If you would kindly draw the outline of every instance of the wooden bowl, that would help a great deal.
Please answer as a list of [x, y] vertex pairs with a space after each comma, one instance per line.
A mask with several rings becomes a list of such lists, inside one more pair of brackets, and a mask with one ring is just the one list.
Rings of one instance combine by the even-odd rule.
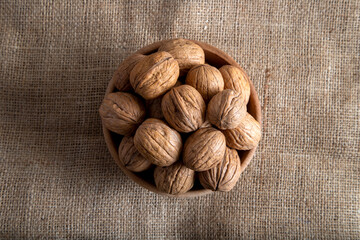
[[[122, 137], [110, 131], [103, 125], [103, 132], [107, 146], [114, 160], [124, 173], [134, 181], [143, 187], [155, 193], [168, 196], [181, 198], [202, 196], [213, 192], [207, 189], [203, 189], [197, 180], [193, 189], [186, 193], [177, 195], [173, 195], [161, 192], [156, 188], [153, 178], [153, 168], [147, 171], [139, 173], [135, 173], [128, 170], [121, 162], [118, 155], [118, 147]], [[215, 47], [205, 43], [191, 40], [203, 48], [205, 55], [206, 62], [211, 65], [219, 68], [223, 65], [233, 65], [239, 68], [241, 68], [237, 62], [225, 53]], [[247, 106], [248, 111], [261, 125], [261, 109], [257, 93], [250, 79], [250, 84], [251, 92], [249, 102]], [[251, 160], [257, 147], [247, 151], [238, 151], [241, 159], [241, 171], [243, 172]], [[137, 51], [137, 53], [146, 55], [157, 51], [157, 50], [166, 40], [148, 45]], [[110, 81], [106, 91], [106, 94], [116, 91], [113, 81]]]

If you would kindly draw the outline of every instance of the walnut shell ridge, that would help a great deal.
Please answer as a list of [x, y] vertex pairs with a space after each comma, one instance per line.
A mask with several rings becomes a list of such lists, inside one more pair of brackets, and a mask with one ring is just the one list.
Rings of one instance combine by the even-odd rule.
[[180, 156], [182, 148], [182, 140], [180, 135], [178, 132], [171, 128], [162, 121], [154, 118], [149, 118], [142, 123], [138, 128], [135, 134], [134, 139], [134, 144], [138, 151], [147, 159], [154, 164], [160, 166], [168, 166], [172, 164], [178, 160]]
[[196, 171], [205, 171], [210, 169], [216, 166], [223, 158], [225, 152], [226, 146], [225, 137], [220, 131], [210, 127], [211, 128], [202, 128], [198, 130], [189, 137], [186, 141], [184, 146], [183, 157], [183, 162], [187, 167]]
[[241, 171], [241, 163], [240, 159], [236, 150], [228, 148], [226, 149], [223, 160], [217, 165], [213, 168], [209, 170], [205, 171], [199, 173], [199, 178], [201, 185], [205, 188], [210, 189], [214, 191], [229, 191], [235, 186], [237, 182], [240, 177]]
[[195, 179], [195, 171], [188, 168], [179, 161], [168, 167], [161, 167], [159, 166], [155, 168], [154, 172], [154, 176], [155, 184], [160, 191], [170, 194], [175, 194], [173, 195], [184, 193], [188, 191], [193, 187]]
[[206, 106], [204, 101], [202, 97], [198, 91], [194, 88], [188, 85], [182, 85], [172, 89], [164, 95], [161, 105], [162, 111], [165, 118], [169, 125], [175, 129], [180, 132], [191, 132], [197, 130], [204, 122]]
[[261, 138], [261, 127], [259, 123], [248, 113], [247, 113], [245, 117], [241, 120], [240, 124], [235, 128], [222, 131], [226, 138], [226, 142], [229, 147], [239, 150], [249, 150], [257, 146]]
[[144, 55], [136, 53], [130, 56], [123, 61], [119, 66], [115, 72], [112, 79], [113, 82], [115, 87], [120, 91], [129, 91], [133, 88], [132, 87], [130, 83], [130, 74], [135, 65], [143, 58], [146, 56]]
[[124, 136], [121, 141], [119, 146], [118, 153], [120, 161], [125, 167], [131, 171], [136, 172], [140, 172], [146, 170], [151, 167], [151, 162], [149, 161], [139, 153], [134, 144], [134, 137], [130, 136]]
[[200, 46], [189, 40], [181, 39], [174, 39], [168, 41], [161, 46], [160, 45], [159, 51], [164, 51], [169, 53], [176, 59], [179, 64], [180, 71], [181, 75], [182, 75], [189, 71], [193, 67], [197, 65], [205, 63], [205, 54], [203, 50]]
[[216, 94], [224, 89], [224, 81], [220, 71], [216, 68], [207, 64], [204, 64], [193, 67], [188, 73], [186, 79], [186, 84], [193, 86], [202, 96], [206, 103]]
[[156, 98], [163, 94], [168, 90], [175, 85], [179, 76], [179, 66], [177, 62], [169, 53], [165, 52], [157, 52], [152, 54], [145, 57], [138, 62], [132, 70], [130, 74], [130, 82], [136, 93], [137, 93], [147, 100]]
[[123, 135], [127, 135], [133, 133], [140, 124], [141, 124], [145, 117], [145, 109], [143, 104], [141, 100], [137, 97], [129, 93], [119, 92], [114, 93], [110, 93], [106, 95], [99, 109], [100, 116], [105, 127], [111, 131]]
[[213, 97], [208, 104], [207, 111], [207, 117], [209, 121], [220, 129], [224, 130], [234, 128], [240, 124], [242, 118], [246, 116], [247, 110], [243, 97], [241, 93], [231, 89], [227, 89], [220, 92]]
[[243, 95], [245, 103], [247, 104], [249, 100], [250, 96], [250, 91], [251, 93], [249, 79], [246, 73], [240, 69], [234, 66], [230, 65], [223, 65], [219, 70], [221, 73], [223, 77], [224, 81], [224, 89], [232, 89], [239, 92]]

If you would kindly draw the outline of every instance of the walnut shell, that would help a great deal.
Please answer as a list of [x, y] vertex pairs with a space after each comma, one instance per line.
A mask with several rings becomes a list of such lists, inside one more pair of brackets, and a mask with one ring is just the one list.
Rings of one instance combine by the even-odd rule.
[[226, 147], [225, 136], [219, 131], [213, 128], [203, 128], [198, 130], [189, 137], [186, 141], [184, 146], [183, 159], [184, 164], [188, 167], [196, 171], [205, 171], [210, 169], [216, 166], [223, 158], [225, 151]]
[[186, 79], [186, 84], [193, 86], [202, 96], [206, 103], [216, 94], [224, 89], [224, 81], [220, 71], [216, 68], [207, 64], [204, 64], [193, 67], [188, 73]]
[[141, 59], [145, 57], [145, 55], [144, 55], [136, 53], [130, 56], [123, 61], [119, 66], [115, 72], [113, 76], [112, 80], [116, 88], [120, 91], [129, 91], [133, 88], [132, 87], [130, 83], [130, 73], [134, 67]]
[[189, 71], [193, 67], [197, 65], [205, 63], [205, 55], [203, 50], [200, 46], [189, 40], [181, 39], [174, 39], [168, 41], [159, 48], [159, 51], [164, 51], [169, 53], [176, 59], [179, 64], [181, 75], [182, 75]]
[[136, 172], [140, 172], [146, 170], [151, 167], [151, 162], [149, 161], [144, 157], [140, 154], [134, 145], [134, 137], [130, 136], [124, 136], [119, 146], [118, 152], [119, 158], [121, 162], [125, 167], [131, 171]]
[[243, 117], [245, 117], [247, 110], [242, 94], [234, 90], [227, 89], [220, 92], [213, 97], [210, 101], [207, 108], [207, 116], [210, 122], [222, 130], [234, 128], [238, 126]]
[[184, 193], [188, 191], [193, 187], [195, 179], [195, 171], [188, 168], [179, 161], [168, 167], [161, 167], [159, 166], [155, 168], [154, 173], [154, 177], [155, 183], [159, 191], [165, 192], [169, 194], [179, 194]]
[[257, 122], [248, 112], [245, 117], [242, 119], [240, 123], [236, 128], [224, 130], [223, 132], [226, 138], [226, 142], [229, 147], [239, 150], [249, 150], [257, 146], [257, 145], [261, 138], [261, 128], [259, 122]]
[[148, 115], [149, 118], [152, 118], [163, 119], [164, 117], [161, 107], [161, 104], [163, 96], [161, 96], [154, 99], [146, 100], [146, 108]]
[[205, 116], [206, 105], [199, 92], [194, 88], [188, 85], [182, 85], [177, 87], [173, 88], [167, 93], [163, 97], [161, 106], [163, 114], [169, 125], [175, 129], [180, 132], [191, 132], [196, 130], [203, 124]]
[[[146, 100], [146, 108], [148, 115], [149, 118], [152, 118], [163, 119], [164, 117], [161, 107], [161, 103], [162, 101], [163, 95], [154, 99]], [[172, 88], [182, 85], [183, 84], [179, 81], [177, 81], [175, 85]]]
[[224, 88], [227, 89], [232, 89], [242, 93], [245, 103], [247, 104], [249, 100], [250, 96], [250, 86], [249, 79], [246, 73], [240, 69], [234, 66], [230, 65], [223, 65], [219, 70], [221, 73], [223, 77], [224, 81]]
[[142, 123], [137, 130], [135, 134], [134, 141], [134, 145], [143, 156], [151, 162], [156, 165], [161, 166], [168, 166], [172, 164], [178, 160], [182, 149], [182, 140], [180, 134], [176, 131], [168, 126], [162, 121], [154, 118], [149, 118]]
[[139, 61], [132, 70], [130, 74], [130, 82], [136, 93], [137, 93], [147, 100], [156, 98], [163, 94], [172, 87], [176, 84], [179, 73], [179, 67], [177, 62], [169, 53], [165, 52], [157, 52], [147, 56]]
[[240, 176], [241, 172], [241, 164], [240, 159], [236, 150], [228, 148], [226, 148], [223, 160], [217, 165], [213, 168], [209, 170], [199, 173], [199, 178], [201, 185], [205, 188], [210, 189], [214, 191], [230, 191], [236, 184]]
[[141, 100], [137, 97], [129, 93], [117, 92], [106, 95], [99, 109], [100, 116], [105, 127], [111, 131], [123, 135], [127, 135], [133, 133], [145, 118], [145, 109], [143, 104]]

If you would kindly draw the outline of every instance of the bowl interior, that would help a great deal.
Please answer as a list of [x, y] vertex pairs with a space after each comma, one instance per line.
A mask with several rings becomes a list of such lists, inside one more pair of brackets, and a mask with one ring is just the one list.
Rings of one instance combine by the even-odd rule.
[[[117, 151], [119, 145], [122, 138], [123, 137], [106, 129], [103, 124], [103, 132], [107, 146], [113, 158], [122, 171], [134, 181], [143, 187], [153, 192], [163, 195], [174, 197], [194, 197], [212, 193], [212, 191], [207, 189], [202, 188], [198, 181], [196, 181], [194, 188], [185, 194], [173, 195], [158, 191], [154, 183], [153, 176], [153, 168], [141, 173], [135, 173], [130, 171], [123, 165], [119, 159]], [[192, 41], [204, 48], [206, 62], [211, 65], [219, 68], [224, 65], [232, 65], [241, 68], [232, 58], [225, 53], [211, 45], [197, 41]], [[250, 79], [250, 86], [251, 92], [249, 102], [247, 106], [248, 111], [261, 125], [261, 109], [257, 93]], [[238, 151], [241, 161], [241, 171], [243, 172], [251, 160], [257, 147], [247, 151]], [[147, 55], [157, 51], [157, 50], [166, 40], [151, 44], [137, 51], [139, 53]], [[111, 79], [106, 91], [106, 94], [116, 91], [112, 80]]]

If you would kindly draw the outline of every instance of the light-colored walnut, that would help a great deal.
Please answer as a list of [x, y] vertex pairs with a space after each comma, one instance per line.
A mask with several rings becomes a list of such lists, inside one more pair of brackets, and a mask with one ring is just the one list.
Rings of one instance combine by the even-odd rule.
[[257, 146], [261, 138], [261, 128], [259, 122], [257, 122], [248, 112], [244, 118], [243, 117], [240, 123], [236, 128], [224, 130], [223, 132], [226, 138], [226, 142], [229, 147], [239, 150], [249, 150]]
[[116, 88], [120, 91], [129, 91], [133, 88], [132, 87], [130, 83], [130, 73], [134, 67], [141, 59], [145, 57], [145, 55], [135, 53], [130, 56], [123, 61], [119, 66], [115, 72], [112, 80]]
[[129, 93], [117, 92], [106, 95], [99, 109], [100, 116], [105, 127], [111, 131], [123, 135], [127, 135], [133, 133], [140, 124], [141, 124], [145, 117], [145, 109], [143, 104], [141, 100], [137, 97]]
[[216, 68], [207, 64], [203, 64], [193, 67], [188, 73], [186, 79], [186, 84], [193, 86], [202, 96], [206, 103], [216, 94], [224, 89], [224, 83], [223, 78], [219, 70]]
[[136, 93], [142, 96], [145, 100], [153, 99], [160, 96], [176, 84], [179, 73], [179, 66], [177, 62], [169, 53], [165, 52], [157, 52], [147, 56], [139, 61], [132, 70], [130, 74], [130, 82]]
[[131, 136], [124, 136], [119, 146], [118, 152], [119, 158], [121, 162], [125, 167], [131, 171], [136, 172], [140, 172], [146, 170], [151, 166], [151, 162], [141, 155], [138, 151], [134, 145], [134, 138]]
[[203, 128], [198, 130], [189, 137], [186, 141], [184, 146], [183, 157], [183, 161], [186, 166], [196, 171], [205, 171], [210, 169], [216, 166], [223, 158], [225, 152], [226, 146], [225, 137], [220, 131], [213, 128]]
[[236, 150], [228, 148], [226, 149], [223, 160], [217, 165], [213, 168], [209, 170], [199, 173], [199, 178], [201, 185], [205, 188], [210, 189], [214, 191], [230, 191], [236, 184], [240, 176], [241, 172], [241, 164], [240, 159]]
[[189, 40], [181, 39], [174, 39], [168, 41], [159, 48], [159, 51], [164, 51], [169, 53], [176, 59], [179, 64], [181, 75], [183, 75], [189, 71], [193, 67], [197, 65], [205, 63], [205, 55], [203, 50], [200, 46]]
[[207, 108], [207, 117], [211, 123], [218, 127], [218, 128], [223, 130], [237, 127], [240, 123], [242, 119], [246, 115], [247, 111], [245, 102], [241, 93], [231, 89], [227, 89], [220, 92], [213, 97], [210, 101]]
[[160, 166], [168, 166], [174, 163], [179, 159], [182, 148], [182, 140], [180, 134], [176, 131], [168, 126], [162, 121], [154, 118], [149, 118], [142, 123], [137, 130], [135, 134], [134, 140], [134, 144], [138, 151], [147, 159], [154, 164]]
[[161, 167], [159, 166], [155, 168], [154, 173], [154, 177], [155, 183], [158, 189], [163, 192], [170, 194], [175, 194], [173, 195], [184, 193], [188, 191], [193, 187], [195, 179], [195, 171], [188, 168], [179, 161], [168, 167]]
[[175, 129], [180, 132], [191, 132], [196, 130], [203, 124], [205, 116], [206, 105], [199, 92], [194, 88], [188, 85], [182, 85], [177, 87], [173, 88], [167, 93], [163, 97], [161, 106], [163, 114], [169, 125]]
[[223, 77], [224, 81], [224, 88], [227, 89], [232, 89], [237, 91], [241, 93], [244, 98], [245, 103], [247, 104], [249, 100], [250, 96], [250, 86], [249, 79], [246, 73], [240, 69], [234, 66], [230, 65], [223, 65], [219, 70], [221, 73]]

